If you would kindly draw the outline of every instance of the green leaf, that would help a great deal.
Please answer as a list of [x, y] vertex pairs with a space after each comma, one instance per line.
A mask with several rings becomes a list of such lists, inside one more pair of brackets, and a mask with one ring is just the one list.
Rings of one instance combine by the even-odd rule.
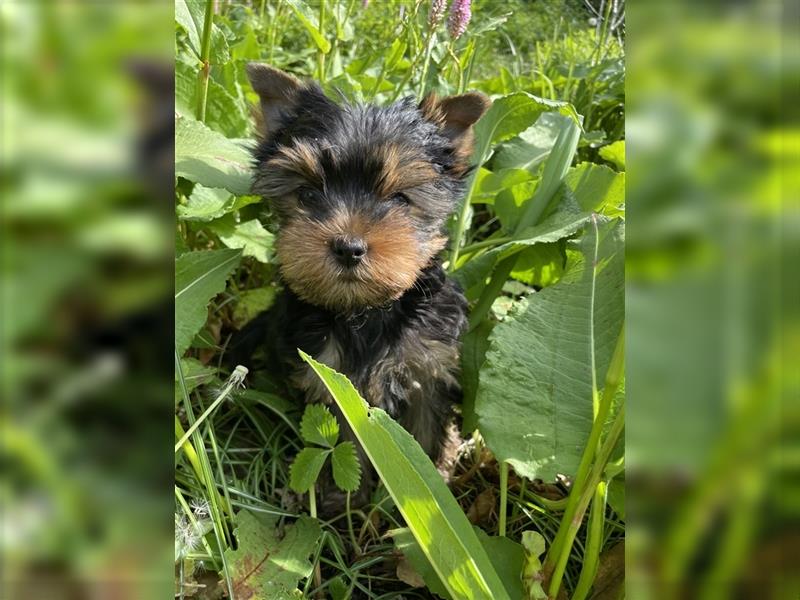
[[186, 0], [175, 0], [175, 19], [178, 23], [186, 32], [188, 36], [190, 46], [195, 55], [199, 58], [201, 45], [200, 38], [202, 27], [202, 21], [198, 23], [190, 10]]
[[500, 142], [505, 141], [521, 133], [534, 124], [543, 113], [555, 111], [563, 115], [571, 117], [575, 123], [579, 122], [577, 114], [572, 106], [568, 103], [546, 100], [525, 92], [518, 92], [495, 100], [492, 105], [474, 127], [475, 135], [475, 149], [473, 153], [473, 163], [481, 166], [488, 157], [491, 148]]
[[573, 234], [581, 228], [589, 219], [590, 215], [586, 213], [577, 211], [573, 208], [565, 208], [548, 217], [539, 225], [530, 228], [520, 234], [518, 239], [500, 245], [469, 261], [453, 273], [453, 277], [459, 282], [464, 289], [468, 289], [484, 280], [499, 261], [514, 255], [526, 248], [535, 244], [555, 242]]
[[217, 188], [210, 188], [197, 184], [190, 195], [186, 204], [178, 204], [177, 209], [178, 219], [192, 221], [210, 221], [223, 216], [233, 209], [234, 199], [231, 193], [226, 190]]
[[495, 170], [510, 168], [532, 169], [542, 162], [549, 154], [554, 144], [562, 125], [562, 119], [570, 118], [556, 112], [546, 112], [541, 114], [534, 124], [509, 141], [502, 144], [495, 149], [491, 162], [491, 167]]
[[186, 116], [176, 115], [175, 134], [175, 174], [210, 188], [223, 188], [236, 195], [248, 195], [251, 184], [251, 156], [244, 148], [192, 118]]
[[290, 478], [289, 485], [292, 490], [301, 493], [307, 493], [316, 482], [320, 472], [328, 456], [332, 452], [330, 449], [314, 448], [304, 448], [296, 457], [290, 467]]
[[624, 212], [625, 196], [625, 173], [618, 173], [606, 166], [585, 162], [569, 170], [565, 177], [565, 182], [572, 191], [578, 203], [583, 210], [598, 212], [611, 217], [622, 216]]
[[[472, 527], [501, 579], [510, 598], [522, 598], [522, 585], [521, 576], [524, 560], [524, 552], [521, 545], [506, 537], [500, 537], [490, 536], [478, 527]], [[389, 532], [394, 541], [396, 548], [402, 552], [416, 572], [422, 577], [429, 591], [443, 598], [451, 598], [428, 561], [408, 528], [402, 528]]]
[[241, 256], [240, 250], [218, 250], [189, 252], [182, 255], [176, 260], [175, 285], [175, 343], [178, 354], [183, 355], [194, 337], [206, 321], [207, 315], [207, 307], [211, 299], [224, 290], [227, 278], [239, 264]]
[[331, 45], [319, 28], [318, 20], [306, 3], [301, 0], [285, 0], [285, 3], [289, 5], [293, 12], [309, 34], [319, 50], [326, 54], [331, 51]]
[[496, 214], [500, 221], [502, 228], [506, 235], [511, 234], [515, 231], [524, 210], [525, 204], [533, 198], [538, 182], [539, 181], [533, 180], [510, 186], [500, 192], [495, 199], [494, 204]]
[[[187, 31], [190, 47], [199, 60], [201, 56], [201, 39], [205, 23], [205, 14], [206, 0], [179, 0], [176, 2], [175, 13], [176, 21]], [[211, 35], [210, 60], [211, 64], [223, 64], [230, 59], [226, 37], [216, 24], [212, 23]]]
[[[217, 371], [216, 368], [204, 365], [196, 359], [192, 358], [183, 358], [180, 360], [187, 391], [188, 393], [199, 386], [207, 383], [213, 379]], [[176, 371], [175, 378], [175, 393], [176, 403], [179, 402], [183, 395], [182, 390], [178, 381], [178, 376]]]
[[305, 409], [301, 422], [301, 436], [305, 442], [315, 444], [329, 448], [333, 448], [338, 439], [339, 433], [339, 425], [336, 419], [325, 405], [321, 404], [308, 404]]
[[463, 417], [462, 430], [467, 436], [477, 428], [477, 416], [475, 412], [475, 399], [477, 392], [479, 380], [479, 373], [485, 359], [485, 354], [489, 347], [488, 338], [495, 324], [489, 320], [482, 320], [480, 324], [463, 336], [462, 341], [461, 359], [462, 373], [461, 377], [462, 393], [462, 413]]
[[225, 557], [236, 600], [283, 600], [298, 597], [298, 583], [311, 575], [313, 566], [309, 559], [321, 536], [321, 530], [317, 520], [307, 517], [301, 517], [292, 525], [285, 527], [283, 537], [276, 532], [278, 516], [241, 510], [236, 516], [237, 527], [234, 532], [238, 542], [236, 550], [229, 548], [225, 551]]
[[543, 288], [553, 284], [564, 274], [565, 257], [561, 242], [555, 243], [542, 243], [525, 249], [520, 253], [511, 273], [513, 278], [528, 285]]
[[[243, 136], [247, 132], [248, 118], [244, 102], [232, 94], [224, 87], [213, 79], [209, 79], [206, 103], [205, 124], [214, 131], [222, 133], [225, 137], [234, 137]], [[198, 73], [198, 65], [195, 61], [187, 62], [183, 57], [177, 56], [175, 63], [175, 110], [177, 114], [188, 117], [194, 117], [197, 103]]]
[[436, 469], [414, 438], [385, 412], [377, 408], [369, 408], [347, 378], [300, 351], [300, 355], [316, 372], [334, 398], [426, 556], [447, 589], [455, 598], [467, 597], [477, 599], [508, 599], [506, 592], [486, 553], [463, 512]]
[[599, 153], [600, 157], [614, 165], [620, 171], [625, 171], [626, 167], [625, 156], [625, 140], [619, 140], [601, 148], [600, 147]]
[[361, 467], [359, 462], [354, 444], [348, 440], [338, 445], [334, 450], [331, 457], [333, 477], [335, 483], [341, 490], [352, 492], [359, 488], [361, 476]]
[[523, 546], [507, 537], [499, 536], [490, 536], [478, 527], [474, 527], [477, 534], [507, 590], [509, 597], [514, 598], [521, 598], [523, 593], [521, 575], [523, 568], [525, 556]]
[[251, 256], [263, 263], [269, 262], [273, 245], [274, 235], [265, 229], [258, 219], [253, 219], [237, 224], [231, 214], [213, 222], [208, 227], [217, 234], [223, 243], [230, 248], [241, 249], [244, 256]]
[[277, 288], [270, 286], [245, 291], [240, 294], [232, 315], [232, 319], [235, 326], [240, 329], [262, 312], [268, 310], [274, 302], [277, 295]]
[[608, 485], [608, 494], [607, 499], [608, 503], [621, 519], [625, 520], [625, 481], [623, 476], [618, 476], [611, 480]]
[[508, 461], [519, 475], [553, 481], [558, 473], [574, 476], [593, 421], [592, 392], [593, 376], [602, 383], [621, 327], [624, 311], [624, 267], [622, 222], [595, 219], [580, 239], [560, 282], [527, 297], [528, 307], [511, 321], [498, 324], [490, 336], [490, 346], [481, 373], [475, 408], [478, 415], [479, 427], [488, 445], [499, 461]]
[[392, 43], [385, 61], [385, 69], [386, 73], [391, 73], [402, 58], [407, 48], [407, 44], [401, 38], [397, 38]]
[[528, 171], [523, 169], [504, 169], [493, 172], [486, 169], [480, 169], [477, 173], [475, 188], [472, 197], [472, 203], [482, 203], [493, 204], [495, 195], [507, 188], [522, 183], [536, 180], [538, 178]]

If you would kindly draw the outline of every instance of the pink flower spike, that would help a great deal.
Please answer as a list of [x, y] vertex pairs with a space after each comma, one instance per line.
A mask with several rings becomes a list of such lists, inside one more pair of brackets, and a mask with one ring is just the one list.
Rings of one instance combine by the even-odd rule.
[[466, 30], [471, 17], [471, 0], [453, 0], [450, 10], [450, 14], [448, 22], [448, 29], [449, 33], [454, 40], [459, 38]]
[[447, 0], [431, 0], [431, 1], [428, 19], [428, 24], [431, 29], [435, 29], [443, 19], [447, 6]]

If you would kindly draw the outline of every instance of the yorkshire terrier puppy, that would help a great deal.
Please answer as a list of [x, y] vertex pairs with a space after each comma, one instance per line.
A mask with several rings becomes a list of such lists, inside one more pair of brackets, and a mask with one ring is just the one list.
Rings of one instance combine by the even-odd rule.
[[[255, 345], [265, 347], [271, 363], [280, 364], [286, 380], [310, 402], [325, 402], [338, 417], [344, 437], [353, 436], [322, 383], [297, 354], [298, 347], [348, 377], [371, 406], [381, 407], [405, 427], [437, 465], [443, 460], [451, 435], [455, 403], [460, 402], [459, 369], [459, 339], [466, 326], [466, 301], [457, 284], [447, 278], [437, 256], [446, 245], [445, 222], [463, 196], [473, 142], [472, 126], [490, 105], [487, 97], [476, 92], [442, 99], [430, 95], [418, 104], [410, 97], [386, 107], [333, 102], [316, 83], [305, 83], [283, 72], [261, 64], [249, 64], [247, 74], [260, 99], [260, 137], [255, 153], [256, 165], [252, 190], [271, 204], [279, 222], [275, 248], [285, 290], [270, 311], [247, 325], [235, 345], [240, 357]], [[357, 501], [365, 501], [375, 479], [368, 461], [361, 452], [362, 484]], [[323, 484], [324, 505], [334, 506], [342, 500]]]

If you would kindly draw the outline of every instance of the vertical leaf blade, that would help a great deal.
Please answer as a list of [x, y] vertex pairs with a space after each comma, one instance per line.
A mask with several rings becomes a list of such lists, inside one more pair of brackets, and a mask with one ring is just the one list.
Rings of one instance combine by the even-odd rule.
[[382, 410], [375, 408], [370, 409], [347, 378], [300, 351], [302, 358], [312, 367], [331, 393], [397, 505], [418, 543], [441, 580], [453, 597], [481, 599], [509, 599], [507, 594], [485, 551], [466, 517], [435, 468], [413, 437]]

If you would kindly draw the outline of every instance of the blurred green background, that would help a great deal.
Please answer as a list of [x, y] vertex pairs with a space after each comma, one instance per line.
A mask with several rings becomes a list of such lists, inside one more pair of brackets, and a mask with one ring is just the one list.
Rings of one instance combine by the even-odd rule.
[[2, 271], [2, 423], [2, 584], [0, 598], [155, 598], [170, 595], [172, 540], [170, 412], [172, 408], [172, 218], [170, 201], [172, 149], [172, 5], [167, 2], [43, 2], [13, 1], [0, 4], [2, 35]]
[[797, 4], [775, 2], [701, 3], [674, 2], [627, 7], [627, 114], [629, 223], [626, 251], [626, 308], [628, 331], [627, 390], [629, 397], [627, 437], [628, 594], [633, 598], [798, 598], [800, 481], [798, 477], [798, 356], [800, 337], [797, 258], [800, 241], [798, 205], [798, 125], [796, 107], [800, 66], [797, 41]]

